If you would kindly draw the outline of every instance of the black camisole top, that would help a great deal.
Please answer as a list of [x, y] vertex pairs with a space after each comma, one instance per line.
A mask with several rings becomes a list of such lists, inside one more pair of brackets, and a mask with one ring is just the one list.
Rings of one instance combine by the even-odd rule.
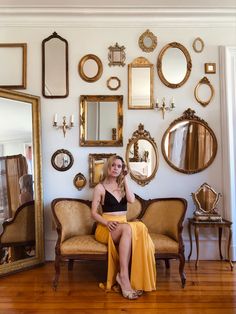
[[105, 189], [104, 203], [102, 206], [103, 212], [105, 213], [112, 212], [127, 211], [127, 200], [125, 195], [119, 202], [114, 195]]

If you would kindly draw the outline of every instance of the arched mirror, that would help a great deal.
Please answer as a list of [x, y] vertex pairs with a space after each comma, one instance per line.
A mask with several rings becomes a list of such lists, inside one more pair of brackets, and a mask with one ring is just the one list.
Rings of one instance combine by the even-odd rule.
[[146, 30], [139, 38], [139, 47], [143, 50], [141, 51], [148, 52], [153, 52], [157, 45], [157, 38], [153, 33], [148, 30]]
[[189, 108], [184, 112], [183, 116], [173, 121], [164, 134], [162, 140], [162, 152], [165, 159], [170, 166], [181, 173], [191, 174], [199, 172], [210, 166], [214, 160], [217, 152], [217, 140], [213, 131], [204, 120], [196, 116], [194, 111]]
[[143, 186], [149, 183], [155, 176], [158, 168], [159, 162], [159, 158], [158, 153], [157, 146], [153, 138], [151, 137], [149, 132], [145, 130], [143, 124], [139, 124], [138, 129], [133, 134], [127, 145], [126, 152], [126, 158], [127, 166], [129, 170], [131, 178], [139, 184]]
[[101, 76], [103, 72], [103, 66], [101, 61], [97, 56], [92, 54], [87, 54], [89, 55], [86, 55], [80, 60], [78, 69], [79, 71], [80, 77], [87, 82], [94, 82], [98, 80]]
[[201, 105], [205, 107], [206, 106], [210, 103], [214, 95], [214, 89], [207, 77], [203, 77], [199, 82], [195, 88], [194, 90], [194, 94], [195, 98]]
[[82, 190], [84, 186], [85, 186], [87, 181], [85, 177], [82, 173], [77, 173], [79, 174], [76, 174], [73, 181], [74, 185], [78, 190]]
[[0, 125], [0, 276], [4, 275], [34, 266], [43, 262], [44, 258], [43, 239], [43, 223], [42, 200], [41, 171], [41, 149], [40, 144], [41, 140], [40, 121], [40, 101], [39, 97], [22, 93], [0, 89], [0, 116], [4, 117]]
[[154, 73], [153, 65], [147, 59], [143, 57], [138, 57], [133, 62], [128, 65], [128, 109], [152, 109], [154, 105], [153, 92], [153, 79]]
[[61, 171], [66, 171], [72, 167], [74, 160], [73, 156], [68, 150], [62, 149], [58, 149], [52, 156], [51, 161], [52, 165], [56, 170]]
[[68, 96], [69, 92], [68, 62], [68, 42], [63, 38], [55, 32], [52, 35], [43, 40], [42, 45], [42, 93], [44, 97], [49, 98], [64, 98]]
[[164, 84], [168, 87], [173, 88], [178, 88], [182, 86], [188, 79], [190, 75], [192, 66], [191, 58], [189, 52], [184, 46], [179, 43], [175, 42], [171, 42], [162, 48], [159, 54], [157, 62], [157, 70], [159, 77], [163, 84]]
[[99, 95], [81, 95], [80, 100], [80, 146], [123, 146], [123, 95], [118, 95], [111, 96], [109, 95], [105, 96]]

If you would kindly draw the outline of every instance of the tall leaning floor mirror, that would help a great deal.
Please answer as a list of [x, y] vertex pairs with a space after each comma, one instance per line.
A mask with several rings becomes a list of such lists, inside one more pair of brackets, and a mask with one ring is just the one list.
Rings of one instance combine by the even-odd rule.
[[43, 238], [43, 222], [42, 199], [41, 172], [41, 144], [40, 121], [40, 101], [39, 97], [27, 94], [4, 89], [0, 89], [0, 115], [2, 119], [0, 126], [0, 276], [2, 276], [32, 267], [39, 264], [43, 263], [44, 259]]

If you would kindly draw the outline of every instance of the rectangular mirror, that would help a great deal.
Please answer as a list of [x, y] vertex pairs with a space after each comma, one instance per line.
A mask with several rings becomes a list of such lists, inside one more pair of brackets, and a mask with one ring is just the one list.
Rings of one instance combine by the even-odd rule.
[[27, 43], [13, 43], [11, 44], [0, 44], [0, 87], [5, 88], [22, 89], [26, 89], [26, 82], [27, 70], [26, 72], [27, 64]]
[[154, 107], [153, 90], [153, 79], [154, 71], [153, 66], [145, 57], [140, 57], [135, 59], [132, 63], [128, 65], [128, 109], [151, 109]]
[[117, 154], [108, 153], [110, 154], [89, 154], [89, 186], [92, 187], [96, 186], [96, 184], [98, 184], [102, 178], [103, 174], [103, 167], [106, 162], [110, 156], [115, 155]]
[[43, 225], [41, 171], [40, 124], [40, 101], [39, 97], [18, 92], [0, 89], [0, 115], [5, 117], [0, 125], [0, 276], [28, 268], [42, 263], [44, 259], [43, 238]]
[[111, 96], [89, 95], [81, 95], [80, 100], [80, 146], [123, 146], [123, 96], [119, 95]]

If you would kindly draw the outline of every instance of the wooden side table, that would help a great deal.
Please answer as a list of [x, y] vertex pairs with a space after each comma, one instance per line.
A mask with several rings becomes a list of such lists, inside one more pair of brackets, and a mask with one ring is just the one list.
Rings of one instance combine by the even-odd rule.
[[192, 218], [188, 218], [188, 229], [190, 241], [190, 252], [188, 258], [189, 261], [192, 253], [192, 239], [191, 228], [193, 225], [194, 229], [196, 245], [197, 258], [195, 263], [195, 267], [197, 270], [199, 259], [199, 229], [200, 227], [207, 228], [218, 228], [219, 234], [219, 239], [218, 237], [219, 245], [219, 249], [220, 259], [223, 260], [222, 252], [221, 249], [222, 229], [224, 228], [228, 228], [229, 232], [228, 241], [227, 251], [228, 257], [228, 262], [229, 260], [231, 270], [233, 270], [233, 264], [230, 257], [230, 247], [232, 235], [232, 231], [231, 228], [232, 222], [228, 221], [229, 220], [222, 219], [222, 221], [198, 221]]

